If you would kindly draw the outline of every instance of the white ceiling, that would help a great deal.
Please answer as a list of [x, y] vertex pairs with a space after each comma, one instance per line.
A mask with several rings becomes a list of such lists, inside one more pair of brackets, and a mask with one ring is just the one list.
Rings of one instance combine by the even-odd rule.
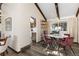
[[50, 3], [38, 3], [39, 6], [43, 13], [47, 19], [51, 19], [56, 17], [56, 12], [55, 7], [53, 3], [52, 4]]
[[76, 15], [77, 10], [78, 8], [78, 4], [74, 3], [66, 3], [62, 4], [59, 4], [59, 7], [60, 17], [71, 16]]
[[[60, 17], [72, 16], [75, 15], [79, 6], [79, 3], [60, 3], [58, 4], [59, 8], [59, 11]], [[39, 6], [43, 13], [47, 19], [52, 19], [57, 17], [55, 16], [57, 16], [55, 7], [54, 3], [38, 3]]]

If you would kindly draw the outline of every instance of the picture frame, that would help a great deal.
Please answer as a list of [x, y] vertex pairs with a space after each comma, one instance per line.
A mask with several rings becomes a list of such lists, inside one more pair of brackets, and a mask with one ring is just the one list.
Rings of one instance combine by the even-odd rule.
[[5, 20], [5, 30], [8, 31], [12, 31], [12, 18], [11, 17], [7, 17]]
[[0, 24], [1, 22], [1, 15], [0, 17]]

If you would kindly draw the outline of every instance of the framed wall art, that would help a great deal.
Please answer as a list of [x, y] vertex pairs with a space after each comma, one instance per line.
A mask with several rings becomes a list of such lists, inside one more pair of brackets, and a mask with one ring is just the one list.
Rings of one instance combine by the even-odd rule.
[[0, 17], [0, 24], [1, 22], [1, 15]]
[[5, 19], [5, 30], [8, 31], [12, 31], [12, 19], [13, 18], [9, 17]]

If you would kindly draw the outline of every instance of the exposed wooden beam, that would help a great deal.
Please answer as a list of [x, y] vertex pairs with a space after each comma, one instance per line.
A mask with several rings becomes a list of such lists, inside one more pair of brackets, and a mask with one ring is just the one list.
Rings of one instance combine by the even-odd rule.
[[79, 7], [76, 14], [76, 18], [78, 16], [79, 12]]
[[37, 8], [38, 9], [45, 20], [46, 22], [47, 20], [45, 16], [41, 10], [37, 3], [34, 3]]
[[60, 20], [59, 10], [58, 3], [55, 3], [56, 12], [57, 14], [57, 16]]

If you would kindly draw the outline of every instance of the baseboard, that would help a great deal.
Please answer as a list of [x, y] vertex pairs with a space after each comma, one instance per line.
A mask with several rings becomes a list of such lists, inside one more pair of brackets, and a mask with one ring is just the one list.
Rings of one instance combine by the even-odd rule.
[[22, 50], [18, 52], [16, 51], [12, 48], [8, 46], [8, 48], [9, 48], [13, 51], [18, 54], [22, 52], [26, 52], [24, 51], [32, 46], [28, 45], [26, 46], [20, 49]]
[[72, 42], [75, 44], [79, 44], [78, 42]]
[[15, 52], [15, 53], [19, 54], [21, 51], [18, 52], [16, 51], [12, 48], [8, 46], [8, 48]]
[[26, 46], [22, 48], [21, 47], [21, 52], [25, 52], [27, 48], [28, 50], [31, 46], [32, 45], [28, 45]]

